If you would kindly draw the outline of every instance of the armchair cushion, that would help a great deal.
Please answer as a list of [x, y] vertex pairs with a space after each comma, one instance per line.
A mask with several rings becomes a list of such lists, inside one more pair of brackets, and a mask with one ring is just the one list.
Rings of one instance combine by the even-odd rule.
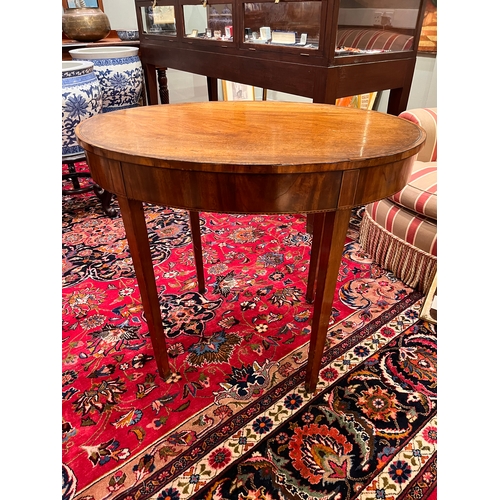
[[414, 212], [435, 220], [437, 219], [437, 162], [426, 162], [416, 161], [408, 184], [399, 192], [388, 198], [402, 207], [407, 208]]

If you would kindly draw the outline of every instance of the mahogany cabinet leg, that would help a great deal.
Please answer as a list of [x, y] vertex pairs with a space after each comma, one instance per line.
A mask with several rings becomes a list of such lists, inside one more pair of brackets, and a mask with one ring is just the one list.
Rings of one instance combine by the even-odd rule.
[[326, 212], [323, 221], [323, 226], [319, 252], [319, 259], [318, 268], [322, 272], [318, 272], [311, 330], [310, 344], [306, 374], [306, 390], [312, 393], [316, 389], [326, 338], [342, 255], [350, 219], [351, 209]]
[[392, 89], [390, 90], [389, 95], [387, 107], [387, 113], [392, 115], [397, 116], [407, 108], [411, 83], [411, 81], [402, 88]]
[[308, 279], [306, 295], [306, 302], [312, 303], [314, 299], [314, 288], [315, 282], [318, 272], [318, 260], [323, 228], [325, 213], [317, 213], [315, 214], [311, 214], [313, 227], [312, 231], [312, 236], [311, 255], [310, 259]]
[[160, 100], [161, 104], [169, 104], [169, 97], [168, 82], [166, 74], [166, 68], [157, 68], [158, 76], [159, 88]]
[[207, 87], [208, 97], [209, 101], [218, 101], [218, 79], [216, 78], [211, 77], [207, 77]]
[[156, 66], [149, 64], [143, 64], [144, 78], [146, 83], [146, 87], [147, 105], [154, 105], [158, 104], [158, 88], [157, 75]]
[[161, 315], [160, 306], [154, 273], [147, 229], [142, 202], [128, 199], [122, 196], [117, 197], [135, 270], [144, 311], [150, 335], [159, 374], [162, 379], [166, 380], [170, 374], [167, 351]]
[[199, 212], [193, 211], [189, 211], [190, 226], [194, 252], [195, 261], [198, 283], [198, 288], [200, 293], [204, 293], [206, 290], [205, 285], [203, 263], [202, 253], [201, 232], [200, 227]]

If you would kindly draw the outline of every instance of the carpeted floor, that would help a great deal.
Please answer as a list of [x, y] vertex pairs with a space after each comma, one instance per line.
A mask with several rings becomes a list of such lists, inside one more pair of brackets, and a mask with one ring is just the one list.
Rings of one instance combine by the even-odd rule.
[[360, 211], [354, 213], [338, 280], [338, 296], [333, 305], [328, 340], [316, 394], [306, 395], [303, 386], [311, 307], [304, 299], [311, 239], [305, 230], [305, 216], [229, 215], [201, 213], [207, 293], [198, 294], [187, 212], [149, 206], [145, 208], [173, 375], [166, 383], [158, 377], [120, 216], [113, 219], [104, 216], [95, 195], [63, 197], [63, 340], [62, 351], [63, 499], [95, 500], [184, 499], [431, 499], [436, 483], [436, 328], [417, 319], [424, 298], [373, 263], [356, 242]]

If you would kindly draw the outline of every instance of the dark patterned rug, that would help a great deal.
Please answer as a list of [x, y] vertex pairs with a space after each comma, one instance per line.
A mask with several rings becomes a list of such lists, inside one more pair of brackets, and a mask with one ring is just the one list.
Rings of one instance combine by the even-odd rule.
[[[229, 465], [217, 478], [204, 485], [192, 499], [353, 499], [427, 498], [436, 484], [436, 446], [437, 438], [436, 413], [436, 333], [430, 325], [417, 322], [398, 334], [390, 328], [384, 328], [383, 335], [390, 340], [377, 350], [359, 343], [352, 351], [352, 356], [338, 355], [321, 375], [333, 383], [307, 402], [300, 390], [289, 393], [282, 401], [260, 417], [235, 440], [220, 448], [209, 457], [209, 466], [213, 468]], [[229, 461], [236, 447], [243, 449], [248, 436], [255, 440], [256, 435], [263, 435], [262, 439], [236, 461]], [[366, 360], [351, 365], [355, 357]], [[343, 369], [346, 359], [351, 370]]]
[[281, 216], [201, 214], [207, 293], [198, 294], [187, 212], [145, 206], [173, 376], [166, 383], [158, 377], [132, 265], [120, 217], [113, 219], [104, 216], [96, 197], [90, 194], [63, 198], [63, 500], [218, 499], [427, 499], [436, 485], [436, 328], [417, 319], [424, 298], [371, 261], [355, 241], [362, 210], [354, 211], [337, 284], [338, 296], [333, 303], [327, 343], [316, 394], [306, 394], [303, 386], [312, 306], [304, 300], [311, 236], [306, 232], [304, 215]]

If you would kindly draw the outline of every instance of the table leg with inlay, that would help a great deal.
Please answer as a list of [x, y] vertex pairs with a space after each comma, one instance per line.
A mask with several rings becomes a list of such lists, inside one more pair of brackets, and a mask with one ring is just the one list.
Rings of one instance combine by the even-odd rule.
[[[346, 210], [338, 210], [334, 212], [327, 212], [322, 218], [321, 238], [319, 243], [318, 268], [321, 272], [317, 273], [316, 293], [315, 293], [309, 352], [305, 383], [307, 392], [313, 392], [317, 385], [322, 356], [326, 341], [326, 337], [329, 324], [338, 275], [351, 213], [351, 209]], [[316, 226], [314, 230], [317, 236]]]
[[325, 213], [317, 213], [312, 215], [311, 213], [313, 222], [311, 250], [307, 285], [306, 296], [306, 301], [311, 304], [314, 300], [314, 288], [318, 272], [318, 263], [320, 244], [322, 235]]
[[193, 211], [189, 211], [189, 217], [191, 234], [193, 246], [193, 250], [198, 283], [198, 289], [200, 293], [204, 293], [206, 291], [204, 275], [202, 246], [201, 237], [200, 219], [199, 212]]
[[145, 316], [148, 327], [160, 377], [165, 380], [169, 377], [170, 373], [169, 363], [158, 294], [154, 272], [148, 235], [144, 212], [143, 202], [129, 199], [123, 196], [117, 196], [129, 246], [130, 252], [135, 270]]

